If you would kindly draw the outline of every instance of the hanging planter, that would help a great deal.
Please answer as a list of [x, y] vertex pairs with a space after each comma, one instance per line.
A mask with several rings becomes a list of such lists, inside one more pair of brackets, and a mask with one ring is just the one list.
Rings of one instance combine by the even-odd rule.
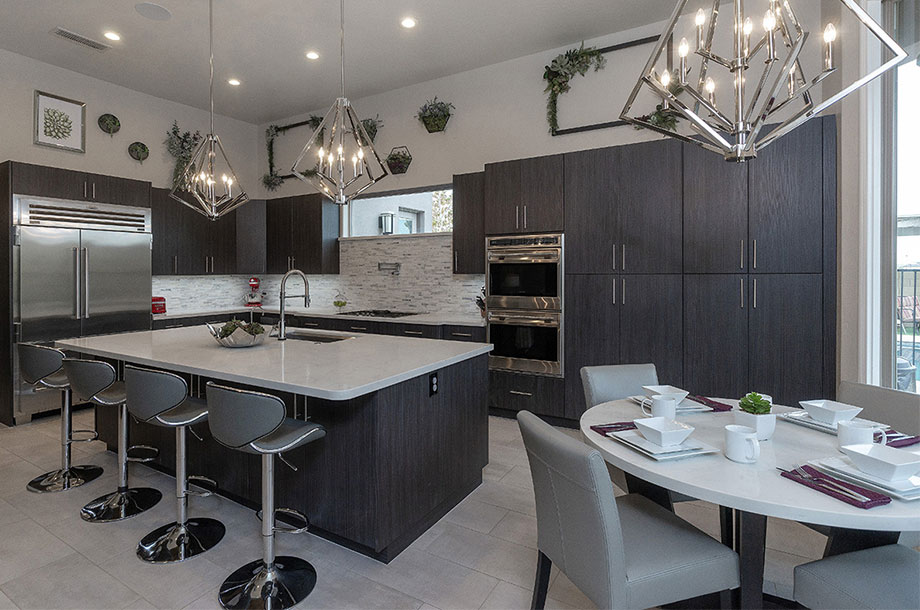
[[384, 122], [380, 119], [379, 114], [374, 118], [362, 119], [361, 122], [364, 129], [371, 142], [374, 143], [379, 128], [384, 126]]
[[447, 123], [451, 116], [451, 110], [455, 109], [452, 103], [439, 101], [436, 95], [432, 100], [428, 100], [419, 110], [417, 117], [423, 124], [429, 133], [441, 132], [445, 130]]
[[403, 146], [399, 146], [393, 148], [385, 160], [387, 166], [391, 173], [395, 175], [406, 173], [412, 160], [412, 157], [407, 147]]
[[99, 116], [97, 123], [102, 131], [112, 136], [119, 131], [121, 127], [120, 120], [115, 115], [108, 113]]
[[149, 157], [149, 149], [145, 143], [137, 141], [129, 145], [128, 149], [128, 153], [131, 158], [141, 163]]

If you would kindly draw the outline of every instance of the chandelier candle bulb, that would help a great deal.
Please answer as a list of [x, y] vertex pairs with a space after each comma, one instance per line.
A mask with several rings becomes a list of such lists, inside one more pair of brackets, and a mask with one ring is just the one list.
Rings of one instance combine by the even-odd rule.
[[837, 36], [837, 30], [833, 23], [828, 23], [824, 31], [824, 40], [826, 44], [825, 61], [825, 70], [829, 71], [834, 69], [833, 62], [833, 46]]
[[679, 58], [679, 76], [680, 84], [684, 86], [687, 85], [687, 76], [688, 72], [687, 61], [687, 57], [689, 53], [689, 44], [686, 38], [682, 38], [680, 42], [678, 50]]
[[716, 105], [715, 92], [715, 81], [711, 77], [706, 79], [705, 86], [705, 90], [708, 95], [709, 103], [714, 109]]
[[766, 33], [767, 47], [767, 55], [765, 63], [769, 63], [775, 61], [777, 58], [775, 44], [775, 30], [777, 25], [775, 12], [771, 9], [766, 12], [763, 22], [763, 26]]
[[695, 22], [697, 30], [697, 51], [701, 50], [704, 46], [704, 38], [703, 27], [706, 21], [706, 15], [703, 9], [701, 8], [696, 12]]

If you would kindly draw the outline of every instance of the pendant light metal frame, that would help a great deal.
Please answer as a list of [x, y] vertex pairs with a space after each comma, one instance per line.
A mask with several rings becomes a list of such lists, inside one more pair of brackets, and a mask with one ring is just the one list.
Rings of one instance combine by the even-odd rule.
[[[170, 197], [212, 220], [215, 221], [248, 202], [250, 198], [241, 185], [224, 150], [219, 137], [214, 130], [214, 93], [213, 12], [213, 0], [209, 1], [209, 132], [203, 139], [183, 171], [180, 182], [170, 191]], [[215, 187], [219, 186], [215, 176], [214, 167], [218, 156], [222, 158], [230, 175], [221, 180], [226, 190], [225, 194], [218, 196]], [[194, 202], [187, 201], [178, 194], [184, 192], [190, 194]], [[235, 183], [239, 188], [239, 193], [232, 195], [232, 187]], [[205, 192], [199, 191], [198, 184], [205, 181]]]
[[[304, 182], [311, 185], [339, 205], [343, 206], [388, 175], [387, 169], [377, 153], [361, 122], [345, 94], [345, 1], [340, 0], [340, 94], [291, 167], [292, 174]], [[353, 169], [349, 177], [347, 171], [346, 136], [350, 136], [359, 149], [351, 154]], [[319, 159], [309, 170], [303, 171], [297, 168], [306, 160], [314, 158]], [[329, 132], [329, 145], [327, 149], [324, 137]], [[349, 192], [357, 183], [358, 187]]]
[[[637, 126], [699, 146], [722, 155], [729, 161], [743, 162], [755, 157], [757, 152], [902, 62], [908, 55], [855, 0], [839, 0], [892, 54], [892, 58], [835, 94], [816, 104], [811, 97], [812, 89], [837, 70], [832, 65], [832, 41], [828, 44], [823, 70], [809, 82], [803, 73], [799, 59], [809, 34], [800, 24], [788, 0], [776, 0], [777, 22], [775, 32], [766, 32], [761, 40], [752, 46], [743, 40], [744, 0], [732, 0], [735, 26], [735, 57], [728, 59], [711, 52], [722, 0], [713, 0], [705, 36], [699, 23], [700, 36], [696, 54], [701, 60], [697, 86], [681, 81], [682, 88], [693, 100], [686, 103], [664, 86], [655, 68], [673, 37], [688, 0], [679, 0], [641, 75], [621, 112], [621, 119]], [[677, 112], [688, 121], [696, 136], [677, 133], [630, 114], [640, 92], [646, 87], [662, 100], [663, 107]], [[727, 69], [734, 75], [734, 117], [728, 117], [718, 110], [713, 97], [703, 93], [711, 63]], [[745, 100], [744, 74], [750, 67], [751, 61], [760, 50], [766, 54], [765, 67], [750, 102]], [[777, 111], [800, 99], [803, 105], [786, 119], [762, 135], [768, 119]], [[788, 95], [780, 97], [780, 91], [790, 80], [794, 83]], [[684, 81], [686, 61], [682, 60], [680, 79]], [[782, 57], [776, 57], [779, 47], [789, 51]], [[668, 71], [672, 70], [672, 58], [667, 56]], [[783, 67], [778, 72], [773, 69], [779, 64]], [[779, 37], [772, 45], [771, 36]], [[743, 45], [750, 50], [742, 53]]]

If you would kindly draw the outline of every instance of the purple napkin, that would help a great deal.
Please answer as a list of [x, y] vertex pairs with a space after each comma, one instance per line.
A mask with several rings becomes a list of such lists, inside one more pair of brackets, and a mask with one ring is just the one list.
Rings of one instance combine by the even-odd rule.
[[611, 432], [616, 432], [636, 429], [636, 425], [630, 421], [628, 422], [617, 422], [609, 424], [590, 426], [591, 430], [604, 436]]
[[[914, 436], [910, 437], [900, 438], [894, 440], [886, 441], [886, 444], [891, 447], [898, 448], [910, 446], [920, 443], [920, 436]], [[877, 433], [878, 434], [885, 434], [887, 436], [895, 435], [899, 433], [892, 431]]]
[[822, 487], [791, 472], [782, 472], [781, 476], [811, 488], [842, 501], [862, 509], [869, 509], [878, 506], [886, 505], [891, 502], [891, 498], [883, 494], [863, 488], [827, 475], [807, 465], [800, 467], [806, 472], [813, 476], [830, 481], [843, 486], [866, 497], [871, 499], [867, 502], [860, 502], [840, 493]]
[[715, 401], [703, 396], [698, 396], [690, 395], [689, 398], [694, 401], [711, 408], [715, 412], [724, 412], [731, 411], [733, 407], [727, 404]]

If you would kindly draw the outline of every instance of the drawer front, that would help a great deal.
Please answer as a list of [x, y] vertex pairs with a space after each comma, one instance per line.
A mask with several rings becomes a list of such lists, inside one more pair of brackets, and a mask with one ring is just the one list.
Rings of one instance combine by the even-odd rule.
[[442, 327], [442, 333], [441, 338], [447, 340], [474, 342], [486, 342], [486, 327], [447, 325]]
[[337, 319], [329, 319], [331, 325], [328, 329], [348, 332], [352, 332], [376, 334], [387, 334], [382, 324], [378, 322], [365, 320]]
[[564, 380], [560, 378], [521, 374], [502, 371], [490, 371], [489, 407], [513, 411], [527, 410], [536, 414], [557, 417], [564, 417]]
[[295, 316], [286, 316], [288, 326], [300, 328], [311, 329], [332, 330], [334, 329], [333, 320], [327, 318], [311, 317], [297, 315]]
[[441, 326], [431, 325], [407, 324], [398, 323], [391, 325], [390, 334], [397, 336], [417, 337], [420, 338], [441, 339]]

